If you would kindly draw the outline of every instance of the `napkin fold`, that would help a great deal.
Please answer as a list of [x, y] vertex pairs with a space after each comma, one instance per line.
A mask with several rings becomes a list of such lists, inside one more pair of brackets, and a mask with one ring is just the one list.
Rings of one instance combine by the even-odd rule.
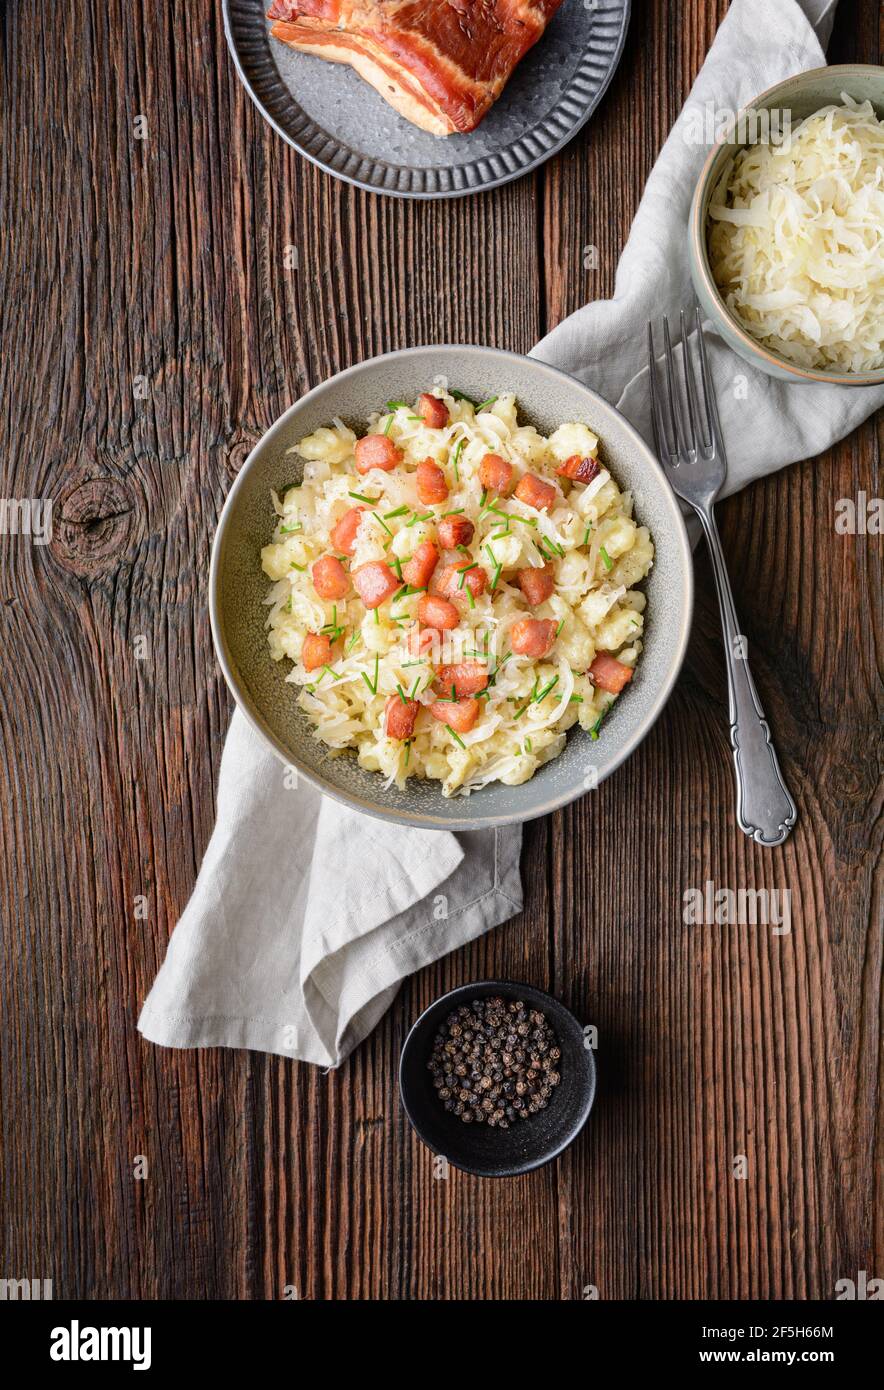
[[142, 1011], [138, 1029], [151, 1041], [173, 1047], [226, 1046], [262, 1050], [334, 1067], [372, 1030], [393, 999], [402, 978], [520, 911], [522, 900], [519, 867], [521, 827], [461, 834], [400, 827], [354, 812], [294, 777], [265, 747], [241, 713], [235, 711], [225, 745], [219, 775], [216, 823], [191, 900], [172, 936], [164, 963]]
[[[174, 932], [164, 961], [137, 1025], [147, 1040], [170, 1047], [226, 1046], [258, 1049], [330, 1067], [337, 1066], [380, 1020], [403, 978], [515, 914], [523, 905], [519, 867], [521, 827], [465, 834], [401, 828], [365, 817], [296, 784], [236, 711], [230, 725], [219, 774], [216, 823], [191, 900]], [[538, 345], [533, 354], [583, 379], [612, 401], [651, 439], [644, 360], [646, 320], [674, 313], [692, 301], [685, 232], [690, 201], [706, 150], [686, 139], [683, 111], [652, 172], [616, 275], [614, 299], [590, 304], [567, 319]], [[712, 335], [708, 342], [730, 462], [727, 492], [736, 491], [752, 478], [822, 451], [884, 403], [884, 390], [782, 385], [748, 367]], [[685, 108], [737, 111], [761, 91], [797, 71], [821, 65], [838, 0], [733, 0]]]

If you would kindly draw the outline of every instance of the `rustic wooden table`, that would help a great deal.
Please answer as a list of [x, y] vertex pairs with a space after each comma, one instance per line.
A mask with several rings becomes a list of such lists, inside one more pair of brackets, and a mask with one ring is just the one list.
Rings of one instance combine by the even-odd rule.
[[[724, 542], [758, 681], [801, 818], [794, 836], [777, 852], [753, 847], [735, 828], [718, 617], [706, 557], [698, 559], [698, 605], [690, 654], [675, 696], [646, 744], [600, 791], [525, 832], [526, 911], [517, 919], [409, 981], [374, 1034], [335, 1075], [254, 1053], [158, 1051], [138, 1037], [134, 1021], [192, 886], [213, 822], [213, 786], [231, 705], [211, 648], [206, 597], [210, 541], [227, 490], [251, 446], [297, 394], [348, 364], [393, 347], [436, 341], [479, 341], [523, 351], [585, 300], [606, 295], [647, 175], [725, 11], [727, 0], [639, 3], [621, 69], [589, 129], [535, 176], [463, 202], [424, 204], [367, 196], [318, 172], [264, 126], [235, 78], [216, 0], [131, 8], [121, 0], [72, 0], [61, 26], [45, 4], [11, 0], [0, 17], [6, 129], [0, 147], [5, 254], [0, 409], [2, 496], [55, 499], [52, 546], [0, 539], [0, 814], [2, 818], [2, 1276], [53, 1278], [55, 1297], [278, 1298], [292, 1284], [303, 1298], [580, 1298], [591, 1284], [603, 1298], [831, 1298], [837, 1278], [882, 1270], [881, 967], [879, 716], [882, 615], [880, 537], [835, 534], [836, 499], [876, 494], [882, 423], [873, 421], [828, 454], [767, 479], [721, 507]], [[431, 1156], [411, 1134], [396, 1098], [396, 1058], [409, 1022], [438, 992], [474, 977], [523, 977], [553, 991], [599, 1028], [600, 1094], [585, 1136], [558, 1164], [515, 1181], [434, 1180]], [[684, 926], [682, 893], [705, 885], [791, 890], [793, 928]], [[832, 57], [882, 62], [884, 27], [879, 0], [842, 0]], [[599, 247], [598, 269], [585, 269], [583, 247]]]

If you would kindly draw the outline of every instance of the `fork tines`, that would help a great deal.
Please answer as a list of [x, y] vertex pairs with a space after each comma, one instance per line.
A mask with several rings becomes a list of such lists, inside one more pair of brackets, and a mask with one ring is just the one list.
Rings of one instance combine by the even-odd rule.
[[692, 316], [697, 339], [702, 390], [702, 417], [689, 341], [688, 317], [683, 309], [680, 313], [680, 322], [683, 368], [686, 391], [681, 391], [667, 316], [663, 316], [663, 329], [666, 382], [665, 394], [661, 391], [658, 378], [652, 322], [648, 322], [648, 346], [650, 386], [655, 443], [659, 457], [670, 464], [693, 463], [701, 456], [708, 460], [715, 457], [717, 413], [702, 329], [700, 311], [697, 305]]

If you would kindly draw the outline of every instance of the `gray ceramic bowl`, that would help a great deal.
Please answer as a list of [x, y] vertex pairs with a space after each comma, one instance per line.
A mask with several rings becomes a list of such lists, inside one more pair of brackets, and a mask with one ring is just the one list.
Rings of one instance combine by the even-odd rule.
[[[707, 254], [707, 217], [711, 196], [728, 162], [743, 146], [725, 136], [712, 150], [704, 166], [693, 199], [689, 223], [689, 254], [692, 279], [702, 310], [729, 346], [747, 362], [779, 380], [796, 383], [824, 383], [861, 386], [884, 383], [884, 368], [862, 373], [846, 373], [834, 370], [811, 370], [800, 367], [773, 353], [750, 336], [733, 317], [725, 305], [713, 278]], [[741, 114], [745, 121], [743, 133], [751, 133], [750, 112], [789, 112], [793, 126], [826, 105], [840, 103], [842, 93], [846, 92], [857, 101], [870, 100], [879, 118], [884, 117], [884, 66], [845, 64], [810, 70], [780, 83], [762, 94]]]
[[[598, 395], [569, 376], [539, 361], [496, 349], [452, 345], [410, 349], [375, 358], [344, 371], [297, 401], [266, 433], [244, 464], [223, 509], [213, 548], [210, 578], [210, 616], [218, 658], [238, 706], [277, 756], [320, 790], [366, 813], [405, 824], [461, 831], [524, 821], [566, 805], [617, 768], [644, 738], [663, 708], [681, 667], [689, 634], [693, 595], [692, 558], [681, 513], [657, 460], [633, 427]], [[437, 781], [409, 779], [406, 790], [384, 789], [382, 776], [360, 768], [353, 754], [331, 758], [296, 705], [295, 689], [284, 681], [287, 665], [271, 661], [264, 628], [268, 582], [261, 569], [260, 552], [276, 525], [270, 494], [295, 483], [300, 475], [300, 461], [286, 452], [304, 436], [337, 416], [363, 430], [372, 411], [389, 399], [415, 399], [438, 375], [476, 400], [509, 391], [516, 393], [521, 416], [547, 434], [564, 421], [584, 421], [601, 437], [603, 457], [620, 485], [634, 491], [636, 517], [651, 529], [657, 559], [645, 584], [648, 600], [645, 647], [635, 680], [615, 705], [597, 742], [577, 728], [570, 733], [565, 750], [522, 786], [489, 785], [466, 798], [444, 799]]]
[[[552, 996], [529, 985], [508, 981], [485, 981], [459, 987], [433, 1002], [412, 1026], [402, 1050], [399, 1071], [400, 1093], [406, 1114], [420, 1139], [436, 1154], [445, 1157], [458, 1169], [484, 1177], [512, 1177], [538, 1168], [559, 1156], [580, 1134], [592, 1109], [596, 1088], [596, 1065], [593, 1051], [587, 1047], [582, 1025], [564, 1005]], [[526, 1122], [514, 1123], [504, 1130], [477, 1124], [464, 1125], [458, 1117], [445, 1110], [434, 1090], [427, 1064], [436, 1035], [449, 1014], [461, 1006], [496, 995], [508, 1001], [519, 1000], [541, 1011], [554, 1031], [562, 1056], [558, 1069], [562, 1078], [547, 1107]]]

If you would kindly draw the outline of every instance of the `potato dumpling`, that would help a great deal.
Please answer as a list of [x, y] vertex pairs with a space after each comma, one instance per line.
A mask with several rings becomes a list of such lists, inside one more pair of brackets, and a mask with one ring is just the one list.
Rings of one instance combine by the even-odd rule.
[[597, 456], [599, 439], [586, 425], [578, 423], [567, 423], [558, 427], [550, 437], [548, 443], [549, 452], [557, 462], [562, 463], [568, 458], [574, 455], [593, 458]]
[[300, 441], [297, 447], [299, 454], [307, 461], [322, 461], [330, 465], [341, 464], [347, 461], [353, 454], [357, 438], [348, 428], [336, 427], [322, 427]]
[[272, 543], [262, 548], [261, 561], [263, 571], [270, 579], [277, 581], [289, 576], [295, 564], [303, 563], [304, 549], [303, 542], [294, 538], [277, 543]]

